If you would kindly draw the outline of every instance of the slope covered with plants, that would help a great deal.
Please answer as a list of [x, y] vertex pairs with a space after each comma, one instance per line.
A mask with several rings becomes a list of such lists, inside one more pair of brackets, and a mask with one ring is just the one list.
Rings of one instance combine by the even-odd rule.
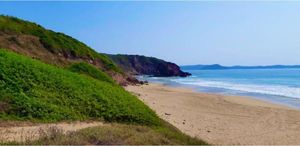
[[158, 119], [154, 112], [145, 105], [134, 96], [129, 93], [119, 86], [106, 81], [102, 81], [83, 75], [78, 74], [64, 69], [49, 65], [43, 63], [8, 51], [0, 50], [0, 103], [1, 107], [0, 112], [0, 118], [8, 120], [32, 120], [48, 122], [52, 121], [71, 120], [100, 119], [108, 121], [114, 121], [154, 125], [158, 123]]
[[115, 83], [112, 78], [105, 73], [91, 65], [87, 63], [83, 62], [77, 62], [79, 63], [74, 63], [69, 66], [68, 69], [73, 72], [75, 72], [86, 75], [98, 80], [103, 81], [110, 83]]
[[[29, 141], [23, 144], [206, 144], [202, 141], [188, 136], [182, 133], [172, 126], [160, 119], [152, 110], [136, 97], [122, 88], [119, 84], [137, 83], [136, 79], [128, 75], [109, 58], [106, 55], [100, 54], [81, 42], [71, 37], [64, 34], [48, 30], [37, 24], [19, 19], [14, 17], [4, 16], [0, 16], [0, 123], [5, 125], [5, 122], [28, 122], [33, 124], [43, 122], [48, 122], [94, 120], [98, 121], [122, 123], [121, 126], [112, 126], [109, 128], [100, 127], [87, 129], [69, 134], [61, 133], [54, 133], [54, 137], [47, 135], [43, 138], [36, 141]], [[107, 131], [112, 134], [107, 136]], [[86, 136], [86, 132], [91, 133]]]
[[130, 82], [135, 81], [132, 76], [127, 76], [110, 58], [103, 54], [99, 53], [95, 51], [91, 48], [83, 43], [65, 34], [46, 29], [38, 24], [27, 21], [14, 17], [0, 15], [0, 47], [11, 50], [18, 53], [38, 59], [44, 62], [49, 64], [53, 64], [59, 66], [66, 66], [74, 62], [81, 61], [88, 63], [94, 66], [108, 74], [120, 84], [127, 84]]

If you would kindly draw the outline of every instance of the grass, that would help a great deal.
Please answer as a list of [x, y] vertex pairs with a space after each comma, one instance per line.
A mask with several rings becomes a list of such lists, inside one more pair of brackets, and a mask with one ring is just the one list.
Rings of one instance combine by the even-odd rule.
[[19, 144], [42, 145], [78, 145], [101, 145], [105, 144], [116, 145], [122, 144], [123, 145], [140, 145], [144, 144], [157, 145], [177, 145], [181, 144], [190, 145], [201, 145], [208, 144], [203, 141], [188, 136], [182, 133], [178, 130], [170, 125], [160, 126], [151, 126], [133, 125], [113, 123], [108, 125], [96, 127], [88, 128], [66, 134], [64, 134], [58, 129], [54, 129], [49, 132], [44, 134], [40, 139], [33, 141], [27, 141], [23, 143], [19, 143], [13, 142], [10, 144]]
[[102, 81], [61, 68], [45, 64], [39, 61], [1, 49], [0, 54], [0, 119], [5, 120], [13, 120], [45, 122], [51, 122], [67, 120], [77, 120], [98, 119], [102, 119], [106, 121], [112, 121], [146, 125], [159, 125], [159, 119], [153, 111], [135, 97], [118, 85], [110, 83], [106, 81]]
[[[51, 52], [55, 54], [59, 54], [59, 53], [74, 57], [85, 58], [83, 59], [100, 60], [103, 66], [106, 70], [112, 70], [116, 72], [122, 73], [121, 69], [120, 69], [105, 55], [98, 53], [83, 43], [65, 34], [48, 30], [37, 24], [27, 21], [22, 20], [15, 17], [0, 15], [0, 32], [3, 32], [7, 34], [15, 34], [13, 35], [23, 34], [30, 35], [38, 37], [42, 45]], [[18, 43], [13, 36], [11, 41]]]
[[83, 62], [78, 62], [80, 63], [75, 63], [71, 64], [68, 68], [70, 71], [75, 72], [86, 75], [98, 80], [103, 81], [110, 83], [115, 84], [115, 83], [112, 78], [102, 71], [87, 63]]

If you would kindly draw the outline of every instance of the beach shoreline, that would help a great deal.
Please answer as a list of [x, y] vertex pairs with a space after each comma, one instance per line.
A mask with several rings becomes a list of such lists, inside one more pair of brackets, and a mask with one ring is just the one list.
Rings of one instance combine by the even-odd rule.
[[212, 144], [300, 144], [300, 111], [284, 105], [280, 105], [248, 97], [223, 95], [219, 94], [205, 93], [199, 92], [188, 88], [176, 87], [172, 87], [155, 83], [150, 83], [149, 85], [133, 86], [126, 87], [127, 90], [135, 94], [146, 104], [151, 108], [163, 119], [169, 122], [185, 133], [202, 139]]

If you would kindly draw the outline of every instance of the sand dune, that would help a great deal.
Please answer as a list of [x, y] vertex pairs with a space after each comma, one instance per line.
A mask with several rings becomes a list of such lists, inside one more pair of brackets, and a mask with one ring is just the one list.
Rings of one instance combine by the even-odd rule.
[[188, 89], [169, 87], [158, 84], [148, 84], [150, 85], [134, 86], [128, 86], [126, 89], [138, 95], [140, 99], [156, 111], [158, 115], [189, 135], [198, 137], [212, 144], [300, 144], [300, 111], [298, 110], [287, 107], [245, 97], [219, 95], [213, 94], [199, 93]]

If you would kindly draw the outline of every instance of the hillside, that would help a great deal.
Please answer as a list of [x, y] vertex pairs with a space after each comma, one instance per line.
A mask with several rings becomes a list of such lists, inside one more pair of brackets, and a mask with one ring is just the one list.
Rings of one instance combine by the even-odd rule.
[[150, 125], [158, 123], [158, 118], [151, 110], [135, 97], [127, 92], [119, 86], [106, 82], [94, 79], [88, 76], [82, 75], [66, 70], [42, 63], [16, 54], [1, 50], [0, 53], [0, 66], [1, 106], [1, 110], [0, 115], [1, 119], [33, 120], [42, 121], [80, 120], [89, 119], [103, 119], [107, 121], [113, 121], [128, 122], [150, 124]]
[[108, 55], [111, 59], [125, 71], [131, 73], [129, 74], [142, 75], [150, 75], [160, 77], [165, 77], [176, 76], [185, 77], [190, 75], [190, 73], [185, 72], [181, 71], [179, 67], [176, 64], [152, 57], [149, 57], [137, 55], [121, 55], [117, 54], [119, 55]]
[[[35, 125], [53, 123], [84, 121], [93, 121], [105, 123], [109, 127], [96, 127], [84, 129], [71, 133], [64, 133], [54, 130], [38, 139], [29, 139], [25, 142], [11, 141], [8, 144], [207, 144], [202, 141], [184, 134], [174, 127], [162, 120], [147, 106], [135, 96], [128, 92], [119, 85], [134, 84], [138, 82], [135, 78], [129, 75], [118, 66], [107, 56], [96, 52], [92, 49], [84, 44], [69, 36], [46, 29], [37, 24], [19, 19], [14, 17], [0, 16], [0, 126], [1, 130], [8, 128], [13, 125], [19, 130], [23, 124]], [[7, 144], [7, 141], [1, 139], [0, 144]]]
[[188, 70], [213, 70], [230, 69], [277, 69], [294, 68], [300, 68], [300, 65], [278, 65], [262, 66], [223, 66], [218, 64], [214, 64], [212, 65], [191, 65], [181, 66], [181, 69]]
[[204, 70], [219, 69], [225, 69], [225, 67], [218, 64], [214, 64], [210, 65], [192, 65], [180, 66], [181, 69], [186, 70]]
[[[148, 107], [144, 103], [115, 83], [107, 76], [103, 76], [102, 71], [97, 71], [91, 66], [84, 63], [75, 64], [66, 69], [50, 65], [0, 48], [0, 122], [24, 121], [31, 122], [52, 122], [82, 120], [91, 120], [111, 122], [126, 123], [119, 126], [101, 127], [85, 129], [68, 135], [58, 131], [54, 131], [35, 141], [26, 141], [26, 143], [8, 143], [11, 144], [205, 144], [204, 142], [190, 137], [183, 134], [175, 128], [164, 122]], [[107, 138], [107, 132], [112, 133]]]
[[22, 20], [14, 17], [0, 15], [0, 47], [8, 49], [43, 61], [49, 64], [53, 64], [59, 66], [66, 66], [74, 62], [83, 61], [92, 65], [112, 76], [114, 80], [121, 84], [127, 84], [131, 82], [138, 82], [135, 79], [123, 73], [123, 71], [112, 62], [107, 56], [97, 52], [83, 43], [65, 34], [48, 30], [37, 24], [27, 21]]

